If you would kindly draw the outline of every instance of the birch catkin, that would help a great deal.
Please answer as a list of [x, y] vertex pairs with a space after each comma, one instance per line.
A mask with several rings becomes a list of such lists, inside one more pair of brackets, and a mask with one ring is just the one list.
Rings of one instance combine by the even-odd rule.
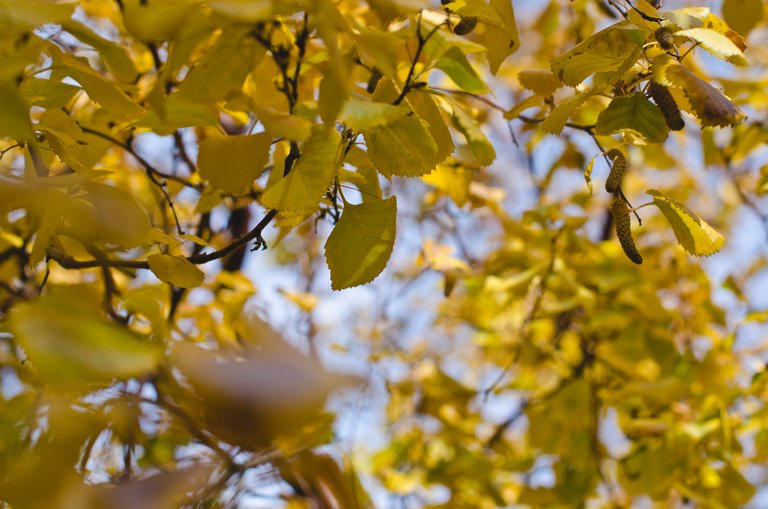
[[627, 203], [619, 197], [615, 197], [610, 204], [611, 212], [616, 228], [617, 237], [627, 257], [636, 264], [642, 264], [643, 260], [635, 244], [632, 236], [630, 220], [630, 212]]
[[626, 171], [626, 160], [622, 152], [617, 149], [611, 149], [606, 154], [608, 158], [612, 163], [610, 172], [605, 184], [606, 191], [613, 194], [620, 186]]
[[648, 88], [648, 92], [650, 96], [654, 101], [662, 112], [668, 126], [671, 130], [678, 131], [683, 129], [685, 124], [680, 111], [672, 95], [666, 87], [655, 82], [651, 81]]

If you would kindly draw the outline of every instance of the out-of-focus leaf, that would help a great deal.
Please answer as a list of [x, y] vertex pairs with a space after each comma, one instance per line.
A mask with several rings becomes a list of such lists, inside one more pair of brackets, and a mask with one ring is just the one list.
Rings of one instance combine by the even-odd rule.
[[323, 507], [345, 509], [366, 509], [373, 506], [356, 478], [350, 479], [349, 473], [342, 471], [337, 462], [328, 455], [305, 451], [291, 458], [280, 465], [280, 472], [282, 476], [290, 485], [302, 487], [305, 496], [315, 500]]
[[550, 71], [536, 70], [524, 70], [518, 73], [518, 80], [523, 87], [534, 92], [536, 94], [546, 97], [551, 96], [556, 90], [562, 86], [562, 83], [555, 79]]
[[175, 343], [171, 352], [171, 362], [192, 388], [206, 423], [214, 433], [226, 441], [253, 450], [268, 444], [277, 435], [283, 433], [291, 434], [316, 416], [321, 409], [329, 390], [348, 380], [327, 373], [321, 366], [284, 343], [274, 331], [258, 319], [250, 318], [242, 340], [246, 346], [240, 351], [209, 350], [184, 342]]
[[177, 256], [164, 254], [156, 254], [148, 257], [147, 259], [150, 269], [160, 280], [181, 288], [190, 288], [200, 286], [204, 280], [204, 273], [193, 264], [185, 258]]
[[214, 469], [210, 465], [198, 465], [183, 469], [161, 473], [147, 477], [118, 484], [116, 487], [96, 487], [91, 493], [93, 509], [134, 509], [140, 507], [144, 509], [167, 509], [173, 507], [180, 507], [191, 501], [190, 495], [210, 484]]
[[722, 10], [724, 21], [745, 39], [755, 26], [761, 22], [764, 4], [763, 0], [724, 0], [722, 6]]
[[202, 141], [199, 146], [198, 165], [201, 176], [207, 180], [215, 187], [229, 193], [238, 193], [243, 191], [259, 176], [263, 173], [269, 154], [271, 136], [262, 133], [248, 136], [231, 136], [220, 138], [208, 138]]
[[94, 384], [104, 384], [146, 374], [155, 369], [161, 357], [161, 349], [136, 336], [125, 328], [106, 321], [97, 312], [100, 306], [94, 293], [84, 287], [62, 287], [35, 302], [17, 306], [10, 318], [10, 327], [16, 339], [24, 349], [30, 361], [53, 390], [86, 388]]

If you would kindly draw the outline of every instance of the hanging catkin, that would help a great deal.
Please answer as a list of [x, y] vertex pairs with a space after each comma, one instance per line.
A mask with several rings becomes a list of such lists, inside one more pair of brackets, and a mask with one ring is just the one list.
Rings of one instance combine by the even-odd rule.
[[630, 212], [627, 203], [619, 197], [615, 197], [610, 204], [611, 211], [616, 228], [617, 237], [627, 257], [636, 264], [642, 264], [643, 259], [635, 245], [631, 230], [630, 217]]

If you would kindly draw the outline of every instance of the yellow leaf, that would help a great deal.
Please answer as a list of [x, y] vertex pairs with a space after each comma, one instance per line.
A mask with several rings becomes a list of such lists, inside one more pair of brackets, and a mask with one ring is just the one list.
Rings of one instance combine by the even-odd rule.
[[[540, 107], [542, 104], [542, 97], [538, 95], [532, 95], [520, 101], [509, 110], [504, 113], [504, 118], [508, 120], [514, 120], [525, 111], [534, 107]], [[562, 126], [559, 131], [560, 133], [562, 130]], [[565, 120], [567, 122], [567, 116]]]
[[83, 213], [78, 222], [71, 221], [70, 227], [74, 228], [97, 241], [109, 242], [126, 247], [137, 247], [147, 243], [150, 226], [147, 214], [130, 193], [124, 189], [110, 186], [99, 182], [89, 182], [81, 186], [86, 193], [84, 198], [90, 206], [83, 207]]
[[746, 44], [742, 36], [731, 29], [722, 19], [711, 13], [710, 9], [705, 7], [689, 7], [663, 13], [663, 17], [681, 30], [685, 30], [693, 28], [703, 28], [713, 30], [723, 35], [729, 39], [743, 52], [746, 48]]
[[373, 128], [387, 125], [406, 116], [409, 112], [409, 109], [403, 105], [397, 106], [387, 103], [366, 101], [362, 100], [349, 100], [343, 107], [340, 114], [339, 119], [352, 129], [356, 131], [361, 131]]
[[448, 128], [442, 111], [437, 105], [431, 94], [423, 91], [416, 90], [409, 93], [406, 100], [413, 110], [426, 125], [429, 132], [437, 146], [437, 151], [435, 158], [437, 162], [442, 162], [453, 153], [455, 147], [452, 136]]
[[584, 177], [591, 196], [593, 192], [593, 187], [591, 179], [591, 176], [595, 162], [597, 156], [595, 156], [590, 159], [584, 170]]
[[611, 26], [589, 37], [563, 55], [554, 59], [551, 66], [554, 76], [569, 86], [577, 86], [589, 76], [597, 72], [617, 71], [624, 66], [626, 62], [635, 62], [641, 53], [641, 46], [632, 41], [628, 34], [626, 21]]
[[666, 55], [662, 55], [654, 59], [652, 66], [653, 80], [665, 86], [681, 89], [691, 104], [693, 112], [703, 126], [723, 126], [734, 125], [746, 118], [746, 114], [737, 107], [727, 98], [710, 85], [699, 78], [676, 60]]
[[255, 23], [261, 21], [273, 20], [277, 15], [287, 15], [294, 11], [298, 6], [298, 2], [294, 0], [211, 0], [210, 5], [214, 13], [233, 20], [246, 23]]
[[515, 21], [512, 0], [490, 0], [490, 5], [496, 12], [502, 22], [498, 24], [484, 23], [484, 30], [480, 37], [481, 44], [486, 47], [490, 69], [493, 74], [497, 73], [502, 63], [520, 47], [520, 39]]
[[134, 335], [127, 329], [104, 320], [97, 311], [100, 307], [97, 295], [88, 287], [61, 287], [32, 303], [17, 305], [10, 317], [10, 328], [32, 363], [53, 390], [87, 388], [91, 384], [109, 384], [115, 379], [124, 379], [149, 373], [156, 367], [161, 358], [162, 350]]
[[68, 104], [80, 89], [80, 87], [53, 80], [26, 77], [20, 87], [20, 93], [29, 104], [46, 108], [59, 108]]
[[377, 68], [381, 72], [388, 76], [393, 76], [396, 72], [398, 60], [397, 52], [399, 48], [403, 44], [403, 40], [391, 33], [373, 29], [370, 27], [361, 26], [357, 28], [360, 33], [354, 35], [356, 44], [356, 49], [362, 61], [372, 67]]
[[69, 76], [81, 85], [91, 99], [107, 110], [127, 119], [132, 119], [141, 115], [145, 110], [135, 102], [116, 84], [105, 78], [101, 74], [73, 56], [62, 52], [51, 44], [47, 50], [51, 55], [62, 73]]
[[604, 92], [610, 89], [604, 85], [591, 88], [577, 93], [557, 105], [549, 114], [540, 125], [540, 130], [545, 133], [552, 134], [559, 136], [573, 112], [591, 97]]
[[491, 165], [496, 158], [495, 149], [490, 141], [480, 128], [475, 120], [456, 102], [452, 102], [453, 110], [452, 118], [454, 122], [454, 126], [464, 135], [474, 158], [479, 165], [486, 166]]
[[102, 37], [96, 33], [89, 27], [77, 21], [72, 20], [62, 25], [64, 29], [85, 44], [91, 46], [97, 50], [100, 57], [121, 82], [132, 83], [138, 78], [138, 72], [125, 47]]
[[457, 163], [448, 163], [444, 164], [439, 164], [434, 171], [429, 174], [422, 177], [425, 182], [433, 186], [447, 194], [454, 202], [457, 206], [461, 207], [469, 200], [469, 187], [472, 181], [473, 171]]
[[0, 26], [3, 26], [5, 30], [10, 27], [20, 30], [27, 30], [36, 28], [47, 23], [62, 23], [68, 20], [71, 16], [75, 8], [75, 3], [55, 3], [32, 0], [26, 0], [22, 2], [15, 0], [0, 0]]
[[[280, 210], [303, 211], [316, 209], [323, 195], [331, 184], [339, 166], [342, 150], [341, 137], [337, 131], [331, 127], [323, 125], [314, 126], [312, 136], [301, 146], [301, 154], [288, 175], [283, 177], [267, 188], [261, 199], [262, 204], [266, 207]], [[280, 172], [280, 168], [272, 170]]]
[[556, 90], [562, 86], [560, 82], [556, 80], [550, 71], [536, 70], [524, 70], [518, 73], [518, 80], [523, 87], [534, 92], [536, 94], [546, 97], [551, 96]]
[[123, 0], [121, 4], [124, 24], [130, 33], [140, 41], [148, 42], [165, 40], [170, 38], [184, 26], [185, 22], [199, 7], [182, 0]]
[[150, 269], [157, 278], [164, 282], [180, 288], [191, 288], [199, 286], [204, 282], [204, 273], [193, 264], [186, 259], [178, 256], [162, 254], [150, 255], [147, 260], [149, 264]]
[[74, 149], [79, 140], [82, 136], [83, 132], [72, 117], [68, 115], [61, 110], [55, 109], [49, 109], [44, 112], [39, 121], [36, 127], [39, 130], [44, 132], [49, 136], [54, 136], [64, 149], [70, 150]]
[[305, 312], [311, 312], [317, 305], [319, 301], [317, 295], [305, 292], [298, 292], [281, 289], [278, 291], [288, 300]]
[[330, 270], [332, 287], [335, 291], [367, 283], [376, 278], [385, 268], [393, 250], [396, 232], [396, 215], [397, 207], [396, 196], [383, 200], [370, 200], [359, 205], [345, 204], [341, 218], [334, 228], [325, 245], [325, 257]]
[[253, 105], [253, 109], [259, 119], [263, 124], [266, 131], [270, 133], [273, 137], [281, 137], [293, 141], [303, 141], [310, 137], [312, 129], [312, 121], [305, 118], [276, 111], [270, 108], [262, 108], [257, 105]]
[[218, 189], [231, 193], [243, 192], [263, 171], [268, 158], [271, 140], [270, 136], [264, 133], [254, 135], [244, 136], [230, 136], [222, 138], [208, 138], [202, 141], [199, 146], [198, 163], [200, 175]]
[[439, 244], [431, 240], [427, 240], [424, 245], [422, 252], [425, 264], [432, 270], [455, 276], [466, 276], [472, 273], [471, 267], [464, 261], [455, 257], [453, 247], [445, 244]]
[[179, 87], [178, 93], [181, 97], [193, 101], [219, 101], [225, 98], [230, 92], [239, 90], [248, 75], [259, 63], [266, 52], [265, 48], [260, 44], [245, 30], [237, 29], [222, 32], [214, 45], [204, 55], [198, 64], [191, 70], [186, 78]]
[[722, 11], [725, 22], [743, 37], [746, 37], [756, 25], [760, 22], [763, 17], [763, 0], [723, 0]]
[[747, 62], [741, 49], [734, 44], [729, 38], [714, 30], [706, 28], [692, 28], [675, 32], [675, 36], [683, 36], [698, 42], [706, 50], [715, 56], [740, 66], [746, 66]]
[[654, 199], [653, 204], [657, 206], [668, 220], [678, 241], [686, 251], [697, 256], [708, 256], [717, 252], [721, 249], [724, 243], [724, 237], [683, 205], [652, 189], [647, 191]]
[[0, 136], [6, 136], [21, 141], [33, 139], [32, 127], [29, 118], [29, 108], [20, 95], [17, 87], [10, 83], [0, 83], [0, 97], [2, 97], [3, 106], [0, 112]]
[[370, 158], [376, 169], [384, 175], [390, 177], [394, 175], [408, 177], [420, 176], [430, 172], [440, 160], [438, 156], [438, 147], [435, 141], [419, 117], [415, 113], [406, 116], [388, 125], [376, 127], [363, 132]]

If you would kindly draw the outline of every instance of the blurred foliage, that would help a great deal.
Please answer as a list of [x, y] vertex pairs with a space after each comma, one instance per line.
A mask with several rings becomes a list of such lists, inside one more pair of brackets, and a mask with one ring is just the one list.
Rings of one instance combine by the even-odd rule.
[[[0, 374], [0, 506], [13, 509], [231, 507], [358, 508], [383, 506], [451, 508], [695, 506], [717, 508], [744, 507], [765, 482], [768, 453], [764, 290], [768, 176], [767, 12], [761, 1], [726, 0], [716, 9], [642, 0], [454, 0], [0, 0]], [[369, 410], [380, 420], [350, 425]]]

